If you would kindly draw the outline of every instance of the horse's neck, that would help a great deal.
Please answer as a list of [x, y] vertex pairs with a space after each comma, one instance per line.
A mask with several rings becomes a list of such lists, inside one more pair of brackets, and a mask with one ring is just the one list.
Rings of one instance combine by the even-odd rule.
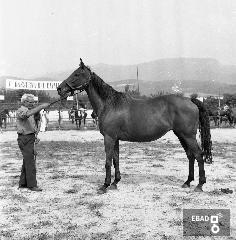
[[95, 74], [93, 72], [93, 76], [91, 80], [87, 89], [87, 93], [90, 101], [95, 111], [95, 112], [98, 116], [99, 117], [105, 106], [108, 102], [112, 101], [113, 97], [116, 96], [117, 92], [111, 86], [107, 84], [99, 77]]
[[93, 109], [98, 117], [99, 117], [104, 108], [105, 104], [105, 102], [98, 93], [94, 87], [92, 83], [91, 82], [86, 90], [87, 94]]

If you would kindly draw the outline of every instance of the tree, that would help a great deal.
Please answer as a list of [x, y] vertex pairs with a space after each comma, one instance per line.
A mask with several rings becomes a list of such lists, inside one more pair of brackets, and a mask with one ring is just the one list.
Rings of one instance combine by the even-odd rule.
[[192, 93], [190, 96], [191, 99], [196, 99], [198, 96], [198, 94], [196, 93]]
[[223, 95], [223, 99], [224, 103], [229, 104], [233, 106], [236, 106], [236, 93], [234, 94], [225, 94]]
[[128, 93], [129, 91], [129, 87], [128, 83], [125, 87], [125, 93]]

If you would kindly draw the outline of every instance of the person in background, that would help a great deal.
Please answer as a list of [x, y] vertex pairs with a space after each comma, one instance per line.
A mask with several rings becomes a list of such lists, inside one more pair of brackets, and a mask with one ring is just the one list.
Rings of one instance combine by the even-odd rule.
[[81, 127], [81, 123], [83, 118], [81, 111], [79, 111], [78, 114], [79, 128]]
[[4, 122], [4, 128], [6, 129], [7, 122], [7, 118], [11, 117], [9, 115], [9, 111], [6, 109], [2, 109], [4, 110], [0, 111], [0, 132], [2, 132], [2, 126]]
[[74, 111], [74, 119], [76, 124], [77, 130], [78, 128], [78, 111], [76, 108]]
[[97, 129], [98, 127], [98, 117], [94, 110], [93, 111], [91, 115], [91, 117], [92, 117], [94, 122], [96, 126]]
[[13, 113], [13, 122], [16, 122], [16, 110], [14, 110]]
[[82, 119], [81, 111], [80, 111], [76, 109], [75, 109], [74, 113], [75, 111], [75, 121], [77, 129], [79, 129], [81, 127], [81, 123]]
[[74, 124], [75, 114], [75, 109], [73, 108], [71, 108], [70, 112], [70, 116], [72, 123], [73, 124]]
[[86, 126], [86, 122], [87, 114], [86, 110], [84, 110], [83, 118], [84, 124], [84, 128]]
[[228, 109], [230, 109], [228, 104], [226, 103], [224, 106], [223, 110], [226, 112], [230, 110]]
[[71, 119], [71, 110], [68, 110], [68, 115], [70, 121]]
[[23, 156], [23, 163], [19, 183], [19, 188], [27, 188], [33, 191], [42, 191], [42, 189], [38, 187], [36, 177], [36, 164], [34, 144], [39, 140], [36, 137], [39, 130], [39, 126], [38, 124], [40, 116], [39, 112], [43, 109], [48, 107], [50, 103], [45, 103], [40, 105], [36, 107], [33, 105], [35, 104], [34, 99], [34, 95], [30, 94], [24, 94], [21, 99], [21, 107], [17, 110], [16, 115], [16, 123], [18, 136], [17, 140], [18, 144]]
[[14, 121], [14, 116], [15, 118], [14, 113], [13, 111], [9, 111], [10, 123], [13, 123]]
[[45, 132], [46, 131], [47, 121], [46, 115], [46, 111], [47, 110], [43, 109], [40, 111], [41, 119], [40, 132]]

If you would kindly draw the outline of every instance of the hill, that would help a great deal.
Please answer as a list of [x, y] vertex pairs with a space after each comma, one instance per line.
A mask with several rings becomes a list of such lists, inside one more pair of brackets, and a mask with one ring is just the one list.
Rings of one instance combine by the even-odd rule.
[[[132, 89], [137, 87], [136, 75], [138, 66], [139, 84], [141, 93], [147, 95], [154, 94], [161, 91], [168, 92], [173, 91], [173, 88], [177, 86], [186, 93], [194, 93], [192, 92], [207, 94], [212, 94], [216, 95], [220, 93], [236, 93], [236, 66], [226, 65], [220, 64], [217, 60], [209, 58], [174, 58], [170, 59], [161, 59], [136, 65], [110, 65], [101, 63], [90, 67], [92, 70], [106, 82], [113, 86], [115, 89], [124, 91], [124, 85], [131, 84], [130, 88]], [[63, 72], [50, 73], [45, 76], [40, 77], [30, 80], [54, 81], [61, 81], [67, 78], [75, 69], [73, 69]], [[0, 87], [4, 87], [6, 76], [4, 77], [0, 77]], [[55, 91], [49, 91], [50, 95], [56, 96], [57, 95]], [[10, 77], [8, 78], [19, 79], [16, 77]]]
[[[139, 80], [139, 87], [141, 94], [147, 95], [156, 94], [160, 92], [169, 93], [173, 93], [176, 87], [180, 90], [187, 95], [189, 95], [193, 93], [197, 93], [202, 96], [213, 95], [217, 95], [225, 93], [233, 94], [236, 93], [236, 84], [228, 84], [216, 82], [208, 81], [181, 81], [167, 80], [163, 81], [155, 82]], [[137, 80], [135, 79], [129, 79], [127, 80], [112, 82], [109, 84], [114, 88], [119, 91], [124, 91], [125, 86], [128, 85], [130, 90], [137, 89]]]
[[[137, 64], [138, 65], [113, 65], [105, 64], [101, 63], [96, 65], [91, 66], [91, 69], [105, 81], [110, 82], [119, 81], [119, 80], [136, 78], [137, 68], [138, 66], [139, 72], [139, 78], [145, 81], [152, 81], [156, 82], [168, 80], [185, 81], [214, 81], [232, 84], [236, 84], [236, 66], [230, 65], [224, 65], [220, 64], [217, 60], [209, 58], [172, 58], [168, 59], [161, 59], [149, 62]], [[52, 78], [59, 80], [63, 80], [69, 76], [75, 69], [73, 69], [65, 72], [56, 73], [46, 76]]]

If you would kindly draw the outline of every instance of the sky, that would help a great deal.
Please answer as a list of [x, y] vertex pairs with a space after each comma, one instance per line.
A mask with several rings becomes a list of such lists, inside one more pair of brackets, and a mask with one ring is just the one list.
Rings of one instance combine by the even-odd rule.
[[136, 64], [164, 58], [186, 57], [209, 58], [214, 58], [223, 64], [236, 65], [236, 0], [231, 0], [0, 0], [0, 76], [7, 75], [28, 78], [44, 75], [48, 73], [61, 72], [77, 68], [81, 57], [86, 65], [91, 65], [102, 63], [120, 65]]

